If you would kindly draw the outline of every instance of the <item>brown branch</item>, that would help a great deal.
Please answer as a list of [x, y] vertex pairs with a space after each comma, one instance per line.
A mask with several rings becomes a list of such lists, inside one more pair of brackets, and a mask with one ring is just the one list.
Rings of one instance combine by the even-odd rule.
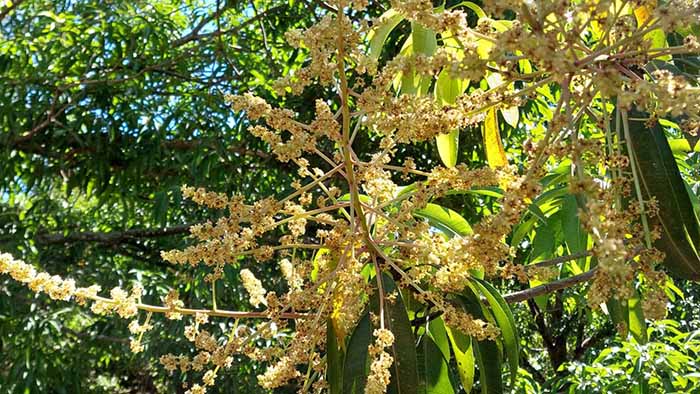
[[89, 339], [99, 341], [111, 342], [116, 343], [123, 344], [127, 344], [131, 341], [127, 338], [117, 337], [102, 335], [96, 334], [98, 335], [93, 335], [88, 333], [80, 332], [76, 331], [64, 326], [62, 329], [71, 335], [79, 339]]
[[202, 28], [208, 23], [218, 17], [218, 14], [223, 13], [226, 7], [221, 8], [220, 12], [215, 13], [206, 18], [188, 34], [172, 42], [170, 47], [178, 47], [187, 44], [187, 43], [209, 37], [216, 37], [227, 34], [236, 33], [240, 31], [249, 25], [256, 22], [264, 17], [269, 13], [285, 7], [283, 4], [269, 9], [262, 12], [234, 27], [228, 30], [223, 31], [218, 29], [214, 32], [202, 34], [199, 33]]
[[609, 323], [606, 327], [589, 337], [582, 341], [580, 345], [577, 346], [574, 352], [572, 360], [573, 361], [579, 360], [582, 356], [584, 356], [587, 350], [597, 345], [601, 341], [613, 334], [615, 332], [615, 328]]
[[65, 235], [60, 233], [46, 234], [37, 234], [36, 239], [37, 243], [44, 244], [63, 244], [77, 242], [97, 242], [112, 245], [120, 243], [126, 240], [145, 238], [156, 238], [187, 233], [191, 224], [155, 229], [131, 229], [123, 231], [101, 232], [76, 232]]
[[1, 21], [11, 12], [18, 6], [24, 2], [24, 0], [16, 0], [12, 2], [12, 3], [9, 7], [5, 8], [1, 11], [0, 12], [0, 21]]
[[56, 91], [54, 95], [54, 99], [48, 112], [45, 119], [40, 123], [34, 126], [31, 130], [24, 134], [18, 137], [11, 142], [14, 144], [20, 144], [27, 141], [31, 140], [34, 136], [45, 129], [51, 124], [56, 122], [56, 117], [62, 114], [70, 105], [73, 101], [73, 98], [70, 99], [56, 111], [56, 106], [59, 94], [59, 91]]
[[515, 303], [534, 298], [538, 296], [551, 293], [558, 290], [568, 288], [583, 282], [587, 282], [593, 278], [596, 271], [596, 267], [586, 272], [560, 280], [548, 283], [524, 290], [504, 295], [505, 301], [509, 303]]
[[[218, 148], [212, 143], [208, 143], [204, 141], [196, 140], [168, 140], [160, 144], [164, 147], [176, 150], [188, 150], [204, 146], [215, 150]], [[256, 156], [263, 159], [270, 159], [271, 155], [270, 154], [260, 150], [253, 150], [244, 148], [244, 147], [231, 145], [226, 148], [228, 152], [241, 154], [242, 155], [249, 155]]]
[[584, 251], [575, 253], [568, 255], [558, 257], [548, 260], [543, 261], [525, 266], [526, 269], [530, 269], [536, 267], [547, 267], [552, 266], [569, 261], [574, 260], [581, 258], [586, 257], [592, 254], [592, 250], [587, 250], [589, 251]]

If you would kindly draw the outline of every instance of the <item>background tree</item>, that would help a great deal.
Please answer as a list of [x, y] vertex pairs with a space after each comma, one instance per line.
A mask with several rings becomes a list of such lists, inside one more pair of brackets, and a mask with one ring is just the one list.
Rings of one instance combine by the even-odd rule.
[[[303, 65], [303, 57], [284, 42], [283, 34], [289, 27], [306, 27], [333, 8], [322, 2], [201, 2], [114, 2], [110, 3], [18, 1], [1, 9], [0, 79], [2, 140], [0, 225], [3, 230], [1, 249], [37, 262], [51, 272], [72, 276], [88, 283], [121, 284], [137, 278], [152, 292], [175, 286], [188, 305], [196, 306], [210, 291], [196, 270], [176, 271], [160, 259], [159, 251], [183, 247], [188, 225], [205, 220], [203, 212], [181, 201], [180, 185], [206, 185], [210, 190], [246, 194], [252, 200], [289, 191], [295, 167], [276, 164], [267, 146], [246, 132], [247, 123], [223, 103], [223, 93], [253, 90], [262, 97], [297, 110], [301, 118], [312, 119], [313, 109], [307, 104], [325, 92], [320, 88], [307, 89], [302, 96], [281, 98], [272, 93], [271, 81]], [[40, 392], [117, 389], [151, 391], [176, 383], [155, 378], [156, 364], [148, 362], [150, 354], [124, 357], [126, 324], [103, 319], [64, 304], [58, 311], [41, 297], [30, 297], [15, 284], [7, 281], [2, 288], [2, 349], [5, 355], [0, 381], [8, 390]], [[537, 332], [536, 341], [523, 342], [523, 377], [520, 386], [552, 387], [558, 374], [575, 383], [560, 367], [592, 360], [616, 336], [615, 323], [589, 315], [579, 305], [583, 290], [574, 287], [514, 308], [522, 338]], [[535, 219], [516, 258], [533, 263], [560, 255], [562, 243], [569, 251], [567, 228], [572, 206], [564, 204], [561, 212]], [[496, 208], [492, 199], [467, 195], [445, 196], [439, 203], [456, 211], [473, 224]], [[489, 163], [489, 150], [484, 148], [480, 128], [461, 129], [459, 149], [453, 156], [476, 168]], [[520, 147], [528, 130], [521, 124], [511, 125], [504, 112], [495, 119], [508, 155], [524, 155]], [[444, 141], [400, 148], [396, 159], [415, 157], [420, 168], [436, 164], [439, 152], [445, 160]], [[254, 391], [257, 367], [242, 359], [225, 386]], [[183, 327], [166, 325], [149, 345], [161, 354], [166, 346], [174, 352], [186, 343], [175, 334]], [[235, 267], [230, 267], [224, 286], [239, 292], [223, 291], [221, 302], [237, 310], [245, 304]], [[687, 312], [697, 289], [679, 282], [688, 297], [671, 314], [688, 330], [698, 329], [696, 317]], [[401, 52], [404, 39], [414, 33], [409, 23], [401, 23], [388, 36], [382, 60]], [[690, 154], [682, 168], [690, 187], [697, 192], [697, 154]], [[546, 109], [531, 100], [522, 107], [521, 116], [536, 120]], [[376, 137], [363, 135], [356, 143], [361, 155], [376, 146]], [[685, 57], [674, 63], [696, 73], [695, 58]], [[267, 284], [282, 286], [274, 273], [258, 272]], [[371, 3], [368, 15], [379, 15], [388, 7]], [[475, 26], [480, 15], [470, 13], [470, 22]], [[95, 368], [81, 368], [88, 362]]]

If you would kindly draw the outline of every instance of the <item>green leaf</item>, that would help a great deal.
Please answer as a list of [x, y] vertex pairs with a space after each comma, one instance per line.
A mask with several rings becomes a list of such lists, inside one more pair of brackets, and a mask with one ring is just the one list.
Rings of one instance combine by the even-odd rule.
[[364, 394], [367, 377], [368, 365], [368, 347], [372, 338], [369, 311], [363, 315], [350, 338], [346, 355], [344, 360], [342, 381], [344, 394]]
[[[469, 80], [458, 79], [454, 79], [450, 77], [448, 70], [443, 69], [438, 76], [435, 86], [435, 97], [438, 103], [442, 105], [451, 105], [455, 103], [457, 97], [463, 94], [469, 84]], [[447, 134], [441, 134], [436, 137], [436, 141], [439, 155], [443, 163], [448, 167], [454, 167], [457, 162], [459, 138], [459, 130], [453, 130]]]
[[498, 291], [492, 285], [485, 281], [477, 278], [472, 278], [471, 283], [477, 287], [479, 291], [484, 295], [490, 306], [496, 321], [500, 329], [506, 354], [509, 361], [509, 365], [511, 377], [511, 386], [514, 386], [519, 366], [520, 341], [515, 320], [509, 306]]
[[450, 359], [449, 341], [448, 341], [446, 328], [443, 321], [441, 317], [439, 317], [431, 321], [428, 325], [428, 333], [439, 348], [443, 356], [446, 360]]
[[449, 366], [440, 349], [429, 335], [424, 335], [421, 339], [418, 349], [418, 353], [420, 377], [425, 388], [425, 394], [454, 394], [454, 390], [451, 384], [449, 373]]
[[646, 124], [646, 115], [636, 111], [631, 111], [628, 122], [631, 152], [634, 156], [643, 194], [656, 198], [660, 214], [651, 220], [651, 224], [658, 224], [662, 230], [662, 236], [654, 245], [667, 255], [663, 264], [673, 273], [685, 279], [700, 280], [700, 257], [697, 250], [700, 245], [700, 226], [694, 213], [692, 204], [669, 144], [660, 125], [656, 121], [650, 128]]
[[166, 191], [161, 191], [154, 194], [154, 207], [153, 216], [154, 222], [160, 225], [165, 225], [167, 218], [167, 214], [169, 199]]
[[[570, 253], [576, 253], [585, 251], [587, 249], [588, 239], [588, 235], [581, 223], [578, 214], [578, 207], [575, 196], [569, 195], [564, 198], [561, 209], [562, 227], [566, 243]], [[583, 267], [585, 264], [585, 258], [578, 259], [579, 266]]]
[[497, 345], [494, 341], [487, 340], [476, 342], [474, 347], [477, 364], [479, 368], [481, 388], [482, 394], [500, 394], [504, 393], [501, 373], [501, 355]]
[[694, 145], [695, 146], [691, 147], [691, 140], [684, 138], [678, 139], [669, 139], [669, 145], [674, 155], [683, 154], [694, 152], [700, 152], [700, 140], [694, 141]]
[[476, 4], [470, 1], [463, 1], [449, 8], [452, 9], [462, 6], [466, 7], [470, 9], [475, 12], [478, 18], [485, 18], [486, 14], [481, 7], [480, 7]]
[[459, 139], [459, 130], [453, 130], [446, 134], [440, 134], [436, 136], [436, 142], [439, 156], [444, 165], [449, 168], [454, 167], [457, 163]]
[[642, 308], [640, 295], [636, 291], [634, 296], [628, 300], [629, 322], [629, 330], [635, 340], [640, 344], [646, 344], [648, 340], [646, 325]]
[[369, 45], [369, 56], [376, 60], [380, 57], [382, 49], [389, 35], [404, 19], [403, 15], [393, 9], [390, 9], [380, 16], [379, 21], [372, 29], [368, 35]]
[[700, 199], [693, 191], [688, 183], [684, 179], [684, 183], [693, 207], [696, 217], [696, 218], [700, 218]]
[[432, 203], [428, 203], [425, 208], [419, 209], [414, 211], [414, 215], [426, 219], [430, 225], [440, 230], [450, 237], [457, 236], [464, 236], [472, 233], [472, 229], [468, 222], [460, 215], [456, 212], [448, 208]]
[[[482, 394], [502, 394], [504, 391], [502, 377], [502, 358], [500, 350], [496, 342], [489, 340], [473, 341], [474, 356], [479, 369], [479, 381], [481, 388]], [[487, 321], [491, 320], [485, 316], [486, 311], [477, 297], [468, 287], [464, 292], [457, 297], [465, 311], [476, 318]]]
[[[431, 56], [435, 53], [437, 47], [437, 37], [436, 32], [417, 23], [411, 23], [412, 31], [410, 38], [411, 42], [411, 50], [406, 52]], [[432, 77], [418, 75], [412, 67], [411, 70], [405, 73], [401, 78], [401, 94], [416, 94], [418, 95], [426, 94], [432, 81]]]
[[621, 324], [624, 325], [626, 331], [629, 331], [629, 310], [627, 302], [623, 303], [619, 300], [615, 298], [612, 298], [606, 302], [607, 311], [614, 325], [617, 326]]
[[452, 351], [456, 361], [458, 374], [463, 387], [466, 393], [470, 393], [474, 383], [475, 365], [475, 361], [471, 338], [458, 330], [445, 327], [450, 341]]
[[338, 339], [335, 333], [332, 322], [329, 318], [326, 323], [327, 327], [327, 351], [326, 355], [327, 369], [327, 379], [329, 386], [329, 394], [341, 394], [343, 389], [342, 380], [343, 367], [342, 369], [343, 355], [338, 343]]
[[493, 168], [502, 167], [508, 164], [507, 158], [505, 152], [501, 138], [499, 128], [497, 113], [495, 109], [491, 108], [487, 112], [482, 128], [483, 142], [487, 160], [490, 167]]
[[437, 39], [436, 32], [417, 23], [411, 23], [412, 31], [412, 40], [414, 53], [419, 54], [430, 55], [434, 54], [437, 48]]
[[418, 393], [419, 384], [418, 375], [418, 366], [415, 342], [412, 329], [402, 297], [393, 279], [387, 273], [382, 273], [381, 281], [383, 289], [385, 295], [395, 294], [395, 298], [391, 302], [387, 298], [379, 299], [379, 292], [375, 291], [371, 298], [371, 306], [373, 313], [377, 316], [382, 316], [379, 303], [383, 306], [384, 326], [393, 333], [395, 340], [391, 347], [386, 350], [393, 357], [394, 361], [390, 367], [391, 379], [387, 393], [392, 394], [409, 394]]

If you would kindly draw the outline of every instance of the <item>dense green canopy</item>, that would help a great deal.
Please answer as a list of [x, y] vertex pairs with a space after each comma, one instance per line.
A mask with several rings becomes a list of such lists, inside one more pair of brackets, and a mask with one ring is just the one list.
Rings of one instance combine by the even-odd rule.
[[[203, 186], [222, 193], [241, 193], [250, 201], [289, 191], [297, 167], [276, 161], [265, 143], [249, 134], [246, 120], [226, 105], [223, 94], [249, 91], [298, 112], [301, 118], [313, 116], [313, 100], [324, 93], [320, 87], [309, 88], [300, 96], [277, 97], [271, 82], [304, 65], [305, 57], [285, 42], [284, 31], [317, 22], [330, 6], [317, 0], [187, 1], [73, 1], [17, 0], [0, 5], [0, 250], [39, 264], [46, 271], [107, 288], [139, 280], [146, 288], [145, 299], [158, 300], [173, 286], [187, 304], [196, 307], [211, 291], [202, 270], [178, 270], [160, 258], [160, 251], [187, 246], [189, 225], [222, 215], [182, 201], [181, 185]], [[160, 321], [143, 354], [129, 354], [127, 322], [104, 318], [69, 303], [53, 302], [2, 276], [0, 280], [0, 391], [18, 393], [182, 392], [187, 375], [168, 375], [157, 361], [159, 355], [188, 348], [179, 322]], [[523, 342], [518, 388], [522, 392], [570, 387], [592, 377], [628, 374], [627, 367], [640, 359], [641, 348], [620, 336], [611, 321], [593, 315], [573, 299], [586, 303], [576, 289], [567, 289], [513, 308]], [[651, 329], [647, 366], [676, 356], [677, 373], [697, 380], [700, 343], [683, 333], [700, 329], [699, 287], [679, 280], [674, 286], [683, 289], [668, 317], [669, 321]], [[518, 258], [534, 260], [555, 257], [566, 240], [577, 211], [574, 198], [563, 203], [562, 210], [539, 223], [517, 250]], [[255, 379], [261, 368], [241, 357], [211, 392], [260, 392]], [[464, 194], [446, 197], [440, 202], [472, 222], [494, 210], [492, 199]], [[220, 303], [230, 309], [246, 309], [236, 264], [226, 267], [225, 280], [217, 283]], [[459, 158], [476, 168], [487, 163], [479, 128], [460, 130]], [[397, 158], [414, 157], [419, 166], [439, 163], [436, 143], [422, 143], [400, 148]], [[693, 198], [700, 184], [700, 158], [697, 153], [679, 154], [680, 168]], [[496, 117], [503, 125], [505, 148], [518, 156], [527, 131]], [[382, 59], [398, 53], [411, 25], [403, 24], [389, 35]], [[272, 291], [283, 286], [271, 267], [260, 265], [258, 274]], [[372, 135], [361, 135], [356, 142], [357, 152], [366, 153], [377, 143]], [[534, 120], [542, 110], [533, 100], [524, 104], [522, 114]], [[389, 2], [370, 2], [368, 14], [374, 17], [386, 11]], [[654, 376], [665, 376], [669, 372], [659, 367]], [[288, 387], [280, 391], [295, 392], [298, 388]], [[643, 374], [635, 368], [633, 379]]]

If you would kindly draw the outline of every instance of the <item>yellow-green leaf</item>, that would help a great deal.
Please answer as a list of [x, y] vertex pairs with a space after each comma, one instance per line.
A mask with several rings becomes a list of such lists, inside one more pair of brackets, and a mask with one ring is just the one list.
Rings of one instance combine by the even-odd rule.
[[392, 8], [387, 11], [379, 18], [379, 22], [372, 28], [368, 35], [369, 45], [369, 56], [375, 59], [378, 59], [380, 55], [385, 42], [389, 35], [404, 18], [402, 15]]
[[475, 360], [473, 351], [471, 338], [457, 330], [446, 326], [446, 329], [453, 353], [456, 361], [458, 374], [465, 392], [470, 393], [474, 383], [475, 369]]
[[342, 394], [342, 373], [343, 353], [339, 345], [339, 341], [332, 323], [329, 318], [327, 322], [327, 351], [326, 356], [327, 370], [327, 374], [326, 378], [329, 385], [329, 394]]
[[486, 119], [483, 124], [483, 131], [482, 133], [485, 152], [488, 163], [491, 168], [497, 168], [507, 165], [507, 159], [500, 134], [496, 109], [492, 108], [487, 111]]
[[[451, 78], [448, 71], [443, 69], [438, 76], [435, 86], [435, 97], [438, 103], [442, 105], [451, 105], [455, 103], [457, 97], [463, 94], [469, 84], [469, 80], [457, 79]], [[459, 138], [459, 130], [453, 130], [447, 134], [441, 134], [436, 137], [436, 141], [439, 155], [443, 163], [448, 167], [454, 167], [457, 162]]]

